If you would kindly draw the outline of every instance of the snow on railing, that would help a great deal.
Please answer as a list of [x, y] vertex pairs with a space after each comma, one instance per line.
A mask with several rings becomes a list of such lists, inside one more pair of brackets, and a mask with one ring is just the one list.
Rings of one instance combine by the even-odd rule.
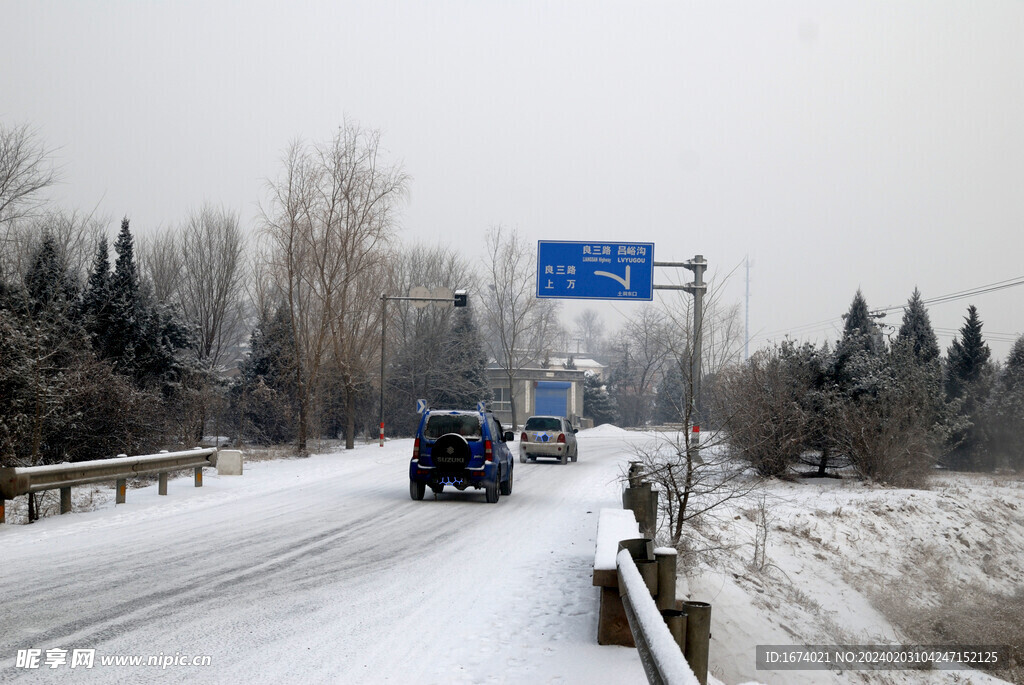
[[195, 471], [195, 487], [202, 487], [202, 468], [217, 466], [218, 448], [197, 448], [185, 451], [128, 457], [124, 456], [108, 459], [30, 467], [18, 467], [0, 468], [0, 523], [4, 523], [4, 500], [25, 494], [54, 489], [61, 489], [61, 514], [71, 511], [71, 487], [97, 482], [115, 480], [117, 485], [116, 503], [125, 503], [126, 478], [147, 474], [159, 474], [159, 494], [167, 495], [167, 475], [169, 471], [191, 468]]
[[680, 685], [700, 685], [700, 681], [691, 669], [658, 608], [628, 549], [622, 549], [616, 557], [619, 579], [619, 589], [626, 614], [648, 681], [653, 684]]

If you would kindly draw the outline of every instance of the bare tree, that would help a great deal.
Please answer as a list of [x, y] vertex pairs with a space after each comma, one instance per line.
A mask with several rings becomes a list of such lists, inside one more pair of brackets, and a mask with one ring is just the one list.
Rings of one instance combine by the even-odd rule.
[[267, 244], [263, 255], [266, 262], [265, 272], [273, 279], [274, 289], [281, 294], [289, 317], [293, 341], [295, 385], [298, 408], [296, 434], [299, 454], [306, 453], [312, 387], [317, 379], [327, 345], [327, 323], [324, 311], [313, 291], [316, 284], [312, 276], [311, 254], [314, 249], [312, 231], [316, 189], [320, 174], [304, 144], [296, 140], [289, 148], [284, 157], [284, 172], [278, 180], [269, 184], [271, 193], [270, 208], [263, 210], [264, 234]]
[[603, 339], [605, 328], [604, 323], [597, 311], [588, 307], [580, 313], [574, 320], [574, 334], [582, 346], [582, 351], [591, 354], [600, 353], [603, 346]]
[[[669, 358], [678, 366], [678, 371], [684, 380], [681, 397], [671, 399], [680, 407], [679, 420], [690, 427], [697, 417], [696, 410], [702, 409], [701, 421], [714, 420], [713, 413], [717, 403], [710, 400], [716, 377], [725, 369], [741, 360], [743, 331], [738, 304], [722, 302], [723, 285], [729, 276], [717, 283], [713, 283], [705, 294], [702, 321], [695, 322], [692, 295], [679, 293], [666, 299], [665, 308]], [[695, 367], [694, 325], [700, 325], [702, 342], [700, 373], [702, 378], [712, 382], [702, 382], [698, 398], [692, 371]]]
[[37, 253], [44, 236], [50, 236], [62, 263], [66, 265], [69, 276], [78, 283], [83, 283], [87, 275], [94, 246], [104, 231], [103, 222], [90, 213], [54, 209], [41, 212], [25, 220], [16, 222], [7, 232], [7, 239], [3, 251], [3, 265], [0, 269], [0, 274], [25, 274], [33, 257]]
[[661, 492], [658, 502], [661, 518], [661, 528], [667, 530], [669, 543], [680, 548], [686, 540], [686, 527], [700, 524], [718, 507], [728, 502], [746, 497], [760, 485], [759, 479], [747, 474], [747, 463], [731, 458], [725, 450], [707, 450], [698, 458], [688, 433], [662, 434], [657, 442], [634, 447], [634, 453], [642, 464], [645, 478], [658, 485]]
[[628, 319], [612, 344], [618, 358], [612, 369], [612, 387], [623, 422], [627, 425], [643, 425], [651, 418], [654, 399], [666, 365], [672, 345], [664, 312], [654, 304], [644, 306]]
[[811, 391], [811, 383], [800, 372], [799, 366], [792, 363], [794, 346], [788, 340], [780, 347], [758, 351], [742, 364], [726, 370], [722, 375], [721, 389], [727, 398], [731, 417], [729, 435], [730, 446], [762, 476], [783, 476], [800, 456], [808, 442], [811, 421], [801, 402]]
[[138, 254], [141, 272], [151, 288], [154, 296], [158, 302], [175, 303], [179, 301], [183, 270], [182, 255], [177, 230], [165, 229], [147, 239], [139, 241]]
[[407, 192], [408, 176], [397, 166], [388, 166], [380, 161], [380, 133], [346, 122], [328, 148], [320, 149], [318, 157], [328, 183], [321, 190], [324, 200], [318, 225], [321, 229], [321, 248], [313, 253], [323, 292], [335, 364], [340, 370], [346, 418], [346, 449], [353, 449], [356, 427], [356, 402], [358, 395], [370, 386], [370, 369], [375, 367], [382, 313], [380, 296], [387, 284], [391, 240], [394, 234], [397, 203]]
[[329, 359], [341, 377], [347, 416], [346, 447], [354, 447], [356, 395], [368, 384], [367, 369], [375, 364], [375, 334], [380, 325], [380, 295], [387, 276], [388, 245], [394, 231], [396, 202], [406, 191], [408, 178], [400, 168], [379, 161], [380, 135], [346, 121], [330, 143], [309, 146], [296, 141], [286, 153], [283, 176], [271, 185], [270, 208], [264, 211], [264, 234], [268, 241], [265, 259], [290, 316], [294, 338], [296, 386], [299, 406], [298, 449], [305, 452], [313, 394], [325, 364]]
[[[693, 321], [693, 301], [688, 294], [669, 301], [665, 309], [667, 358], [675, 361], [683, 378], [680, 422], [683, 430], [679, 435], [667, 435], [656, 445], [639, 453], [651, 480], [659, 484], [663, 493], [659, 503], [672, 544], [680, 544], [686, 524], [705, 516], [720, 505], [749, 493], [757, 485], [743, 475], [747, 465], [731, 457], [718, 438], [697, 442], [690, 428], [698, 423], [697, 383], [692, 370], [696, 368], [695, 327], [700, 325], [703, 341], [700, 369], [702, 376], [714, 376], [739, 359], [742, 349], [737, 307], [721, 304], [722, 283], [711, 283], [705, 296], [702, 321]], [[728, 417], [718, 417], [718, 436], [728, 431]]]
[[206, 205], [201, 209], [192, 213], [180, 234], [180, 303], [186, 320], [197, 329], [198, 356], [215, 368], [222, 363], [225, 350], [238, 343], [242, 334], [242, 279], [244, 272], [244, 247], [236, 213]]
[[499, 226], [489, 231], [487, 235], [488, 262], [486, 275], [488, 306], [484, 308], [484, 324], [488, 331], [488, 346], [505, 374], [512, 412], [512, 426], [518, 425], [514, 380], [519, 373], [546, 348], [552, 330], [557, 321], [558, 303], [553, 300], [542, 300], [535, 297], [536, 261], [532, 247], [514, 230], [507, 230]]
[[11, 230], [15, 223], [32, 215], [44, 202], [42, 191], [57, 181], [57, 173], [51, 161], [51, 152], [38, 139], [35, 131], [26, 125], [8, 126], [0, 124], [0, 227], [2, 242], [6, 244]]

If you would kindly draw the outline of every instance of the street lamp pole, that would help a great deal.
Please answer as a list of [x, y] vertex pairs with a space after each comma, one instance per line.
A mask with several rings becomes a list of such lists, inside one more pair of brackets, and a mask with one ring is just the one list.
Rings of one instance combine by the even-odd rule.
[[388, 300], [425, 303], [417, 306], [425, 306], [430, 303], [450, 303], [457, 307], [467, 306], [467, 294], [465, 290], [456, 290], [453, 295], [450, 290], [441, 289], [451, 296], [445, 297], [388, 296], [382, 292], [381, 299], [381, 339], [379, 420], [379, 446], [384, 447], [384, 403], [386, 356], [386, 336], [387, 304]]
[[379, 446], [384, 447], [384, 406], [386, 349], [386, 327], [387, 313], [386, 308], [388, 297], [383, 292], [381, 296], [382, 306], [381, 321], [382, 331], [381, 335], [380, 384], [379, 423]]

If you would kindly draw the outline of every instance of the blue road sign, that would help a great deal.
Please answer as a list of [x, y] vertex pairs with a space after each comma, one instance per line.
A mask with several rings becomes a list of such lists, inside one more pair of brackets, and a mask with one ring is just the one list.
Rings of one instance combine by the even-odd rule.
[[623, 243], [564, 241], [538, 241], [537, 274], [537, 298], [579, 299], [653, 300], [654, 243]]

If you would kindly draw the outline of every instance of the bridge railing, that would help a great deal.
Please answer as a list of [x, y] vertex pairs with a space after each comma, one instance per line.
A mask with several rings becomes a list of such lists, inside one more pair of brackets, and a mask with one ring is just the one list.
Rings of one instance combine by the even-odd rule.
[[674, 632], [662, 610], [658, 608], [651, 593], [650, 582], [641, 573], [630, 549], [625, 547], [619, 551], [616, 559], [619, 582], [619, 590], [624, 610], [644, 669], [650, 685], [703, 685], [706, 681], [706, 669], [703, 678], [698, 678], [685, 657], [680, 644], [680, 636]]

